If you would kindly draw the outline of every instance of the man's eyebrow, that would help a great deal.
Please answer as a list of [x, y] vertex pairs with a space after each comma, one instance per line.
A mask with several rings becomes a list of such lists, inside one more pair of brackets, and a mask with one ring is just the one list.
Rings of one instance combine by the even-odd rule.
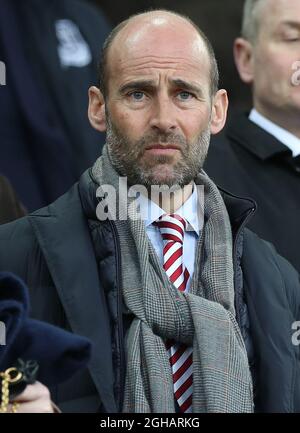
[[152, 80], [135, 80], [123, 85], [120, 89], [119, 88], [120, 93], [125, 93], [131, 90], [142, 89], [147, 89], [154, 88], [155, 86], [155, 82]]
[[203, 93], [201, 87], [197, 85], [186, 81], [181, 79], [171, 79], [172, 84], [187, 91], [189, 91], [197, 94], [201, 96]]
[[279, 24], [282, 26], [287, 27], [294, 28], [299, 30], [300, 28], [300, 22], [298, 21], [283, 21]]
[[[135, 90], [153, 89], [157, 87], [157, 83], [153, 80], [134, 80], [120, 87], [119, 91], [122, 95], [130, 91]], [[170, 78], [169, 81], [172, 85], [184, 90], [192, 92], [203, 98], [203, 92], [200, 86], [197, 85], [179, 78], [173, 78], [175, 79]]]

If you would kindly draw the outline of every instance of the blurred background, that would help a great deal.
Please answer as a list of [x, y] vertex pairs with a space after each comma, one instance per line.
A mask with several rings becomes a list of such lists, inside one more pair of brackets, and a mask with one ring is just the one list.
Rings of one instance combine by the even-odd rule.
[[33, 211], [50, 203], [69, 189], [86, 169], [92, 165], [101, 152], [105, 137], [92, 129], [88, 122], [87, 115], [88, 98], [87, 91], [90, 85], [97, 83], [97, 65], [102, 44], [112, 27], [132, 14], [152, 8], [165, 8], [188, 15], [207, 34], [215, 49], [221, 75], [221, 86], [228, 90], [231, 110], [250, 108], [250, 90], [239, 80], [233, 61], [232, 47], [234, 38], [239, 35], [243, 0], [237, 0], [168, 0], [128, 0], [124, 2], [112, 0], [0, 0], [0, 60], [6, 64], [6, 85], [0, 85], [0, 176], [0, 224], [1, 210], [6, 210], [3, 189], [19, 210]]

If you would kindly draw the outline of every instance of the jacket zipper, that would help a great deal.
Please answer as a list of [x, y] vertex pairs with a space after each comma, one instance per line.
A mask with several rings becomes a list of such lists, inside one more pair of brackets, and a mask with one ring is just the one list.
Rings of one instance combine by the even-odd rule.
[[[234, 278], [235, 279], [234, 283], [235, 287], [237, 286], [236, 279], [236, 277], [237, 273], [235, 272], [237, 257], [237, 247], [238, 239], [242, 231], [256, 209], [253, 206], [248, 212], [246, 216], [240, 225], [237, 231], [235, 238], [233, 252], [233, 258]], [[236, 304], [236, 319], [239, 326], [241, 329], [241, 321], [240, 312], [238, 307]]]
[[119, 241], [119, 237], [114, 223], [110, 220], [109, 220], [112, 230], [114, 239], [116, 254], [116, 271], [117, 293], [117, 315], [118, 321], [117, 328], [118, 338], [118, 342], [120, 354], [120, 395], [118, 399], [119, 408], [119, 412], [122, 412], [123, 398], [124, 394], [125, 378], [125, 367], [124, 344], [123, 328], [122, 305], [121, 280], [120, 278], [121, 274], [121, 255]]

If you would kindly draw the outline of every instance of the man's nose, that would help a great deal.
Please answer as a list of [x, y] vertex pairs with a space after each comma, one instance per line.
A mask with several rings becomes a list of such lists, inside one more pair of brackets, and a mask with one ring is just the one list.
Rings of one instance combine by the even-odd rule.
[[152, 117], [150, 123], [151, 128], [158, 130], [162, 132], [171, 132], [176, 130], [177, 126], [175, 107], [173, 107], [172, 101], [166, 96], [162, 96], [164, 97], [159, 97], [154, 105], [153, 110]]

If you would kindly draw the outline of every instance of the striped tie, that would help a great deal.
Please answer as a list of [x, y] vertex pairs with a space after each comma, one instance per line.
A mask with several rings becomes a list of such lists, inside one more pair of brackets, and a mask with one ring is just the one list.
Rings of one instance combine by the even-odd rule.
[[[186, 228], [186, 221], [178, 215], [173, 214], [171, 215], [163, 215], [154, 223], [159, 229], [163, 239], [163, 266], [169, 279], [178, 290], [182, 291], [186, 290], [188, 280], [190, 276], [188, 271], [183, 264], [183, 244], [184, 232]], [[177, 400], [181, 413], [188, 413], [192, 412], [192, 393], [193, 389], [192, 366], [192, 348], [188, 347], [183, 344], [178, 344], [174, 341], [169, 340], [166, 344], [172, 369], [175, 399]]]

